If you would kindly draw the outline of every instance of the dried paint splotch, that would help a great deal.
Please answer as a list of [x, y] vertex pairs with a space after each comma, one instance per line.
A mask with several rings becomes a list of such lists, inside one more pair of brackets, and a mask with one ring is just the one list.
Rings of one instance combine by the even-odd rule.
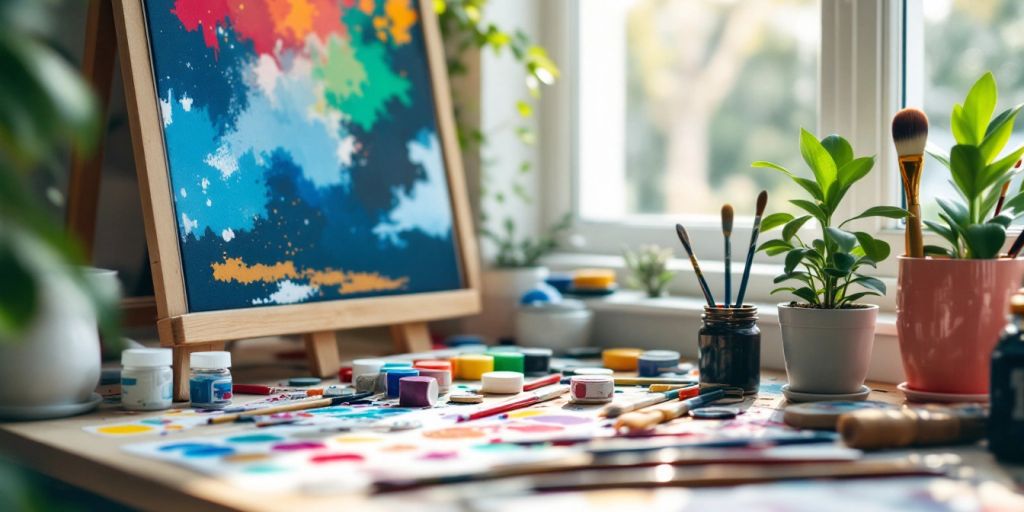
[[417, 0], [145, 0], [190, 311], [198, 311], [456, 289], [462, 285], [453, 233], [451, 205], [434, 107], [432, 88]]

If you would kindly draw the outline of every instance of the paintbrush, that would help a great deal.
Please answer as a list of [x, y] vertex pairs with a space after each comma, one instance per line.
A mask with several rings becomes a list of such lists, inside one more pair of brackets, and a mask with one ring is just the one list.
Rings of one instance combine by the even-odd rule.
[[892, 121], [892, 134], [898, 157], [907, 208], [911, 215], [907, 220], [906, 243], [906, 256], [917, 258], [924, 257], [920, 201], [920, 187], [923, 171], [924, 154], [928, 132], [928, 119], [923, 111], [912, 108], [905, 108], [896, 113]]
[[536, 391], [522, 394], [508, 401], [497, 404], [457, 418], [458, 422], [470, 421], [492, 416], [526, 407], [557, 398], [569, 390], [569, 386], [560, 386], [544, 392]]
[[676, 224], [676, 233], [689, 257], [692, 266], [698, 279], [699, 284], [706, 300], [711, 308], [716, 307], [716, 304], [693, 251], [690, 242], [688, 235], [684, 227], [680, 224]]
[[[647, 386], [655, 384], [664, 384], [689, 386], [690, 385], [698, 384], [699, 380], [689, 377], [614, 377], [614, 382], [615, 386]], [[571, 382], [571, 377], [563, 377], [561, 381], [564, 385]]]
[[1021, 232], [1015, 240], [1010, 249], [1008, 255], [1010, 259], [1015, 259], [1018, 255], [1024, 245], [1024, 232]]
[[722, 229], [724, 241], [724, 295], [725, 293], [724, 304], [726, 308], [730, 307], [731, 303], [731, 237], [734, 215], [733, 207], [726, 203], [722, 208], [721, 212], [722, 224]]
[[[993, 218], [998, 217], [1001, 212], [1004, 205], [1005, 200], [1010, 184], [1009, 180], [1003, 184], [999, 198], [996, 206], [994, 211]], [[1019, 169], [1022, 163], [1022, 160], [1018, 160], [1014, 166], [1015, 169]]]
[[736, 302], [734, 307], [742, 307], [754, 255], [756, 251], [756, 245], [762, 218], [767, 202], [767, 192], [762, 190], [757, 199], [755, 216], [752, 230], [750, 243], [747, 254], [744, 269]]
[[260, 409], [256, 409], [233, 414], [226, 414], [209, 418], [207, 424], [219, 424], [235, 422], [242, 418], [250, 416], [264, 416], [278, 413], [314, 409], [339, 405], [363, 399], [372, 396], [374, 392], [365, 392], [351, 395], [313, 400], [301, 400], [294, 403], [289, 403]]
[[[616, 418], [627, 412], [633, 411], [668, 401], [678, 399], [683, 388], [662, 392], [649, 393], [645, 395], [641, 399], [627, 403], [612, 403], [600, 411], [599, 415], [608, 418]], [[691, 388], [697, 388], [697, 385], [692, 385]]]
[[628, 433], [649, 430], [657, 425], [688, 414], [690, 410], [707, 405], [713, 402], [726, 397], [726, 389], [716, 389], [693, 398], [656, 407], [652, 407], [642, 410], [628, 412], [617, 418], [614, 425], [615, 431]]

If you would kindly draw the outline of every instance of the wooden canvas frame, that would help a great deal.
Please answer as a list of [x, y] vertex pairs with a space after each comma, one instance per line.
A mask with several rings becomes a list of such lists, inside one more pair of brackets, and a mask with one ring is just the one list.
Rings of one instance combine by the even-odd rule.
[[[445, 165], [453, 218], [454, 237], [464, 288], [456, 290], [308, 303], [190, 313], [187, 307], [186, 292], [163, 128], [160, 113], [143, 0], [113, 0], [115, 22], [131, 130], [156, 299], [158, 332], [162, 344], [175, 348], [176, 396], [181, 399], [187, 392], [180, 377], [189, 353], [198, 350], [212, 350], [227, 341], [255, 337], [303, 333], [312, 352], [311, 363], [314, 372], [323, 376], [337, 371], [337, 353], [333, 330], [391, 324], [396, 339], [408, 349], [423, 349], [424, 322], [474, 314], [480, 311], [480, 285], [478, 252], [455, 127], [440, 31], [431, 0], [419, 0], [419, 10], [434, 97], [435, 112]], [[329, 353], [315, 354], [318, 348]]]

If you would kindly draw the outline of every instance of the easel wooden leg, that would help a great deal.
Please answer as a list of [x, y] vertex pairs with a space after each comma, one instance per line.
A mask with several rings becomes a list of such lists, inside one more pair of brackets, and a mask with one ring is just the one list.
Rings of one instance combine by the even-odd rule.
[[423, 322], [393, 325], [390, 328], [395, 347], [398, 352], [429, 352], [432, 348], [432, 342], [427, 323]]
[[202, 343], [177, 345], [172, 347], [173, 359], [174, 401], [189, 401], [189, 392], [190, 354], [195, 352], [223, 350], [225, 342], [217, 342], [215, 343]]
[[335, 331], [323, 331], [304, 334], [303, 338], [305, 342], [310, 371], [314, 375], [318, 377], [327, 377], [336, 376], [340, 367], [340, 357], [337, 345], [337, 339]]

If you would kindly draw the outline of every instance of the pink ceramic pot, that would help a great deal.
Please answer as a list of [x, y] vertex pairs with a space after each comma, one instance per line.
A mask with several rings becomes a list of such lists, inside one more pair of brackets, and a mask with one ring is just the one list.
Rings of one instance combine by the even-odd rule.
[[909, 388], [921, 391], [957, 394], [984, 394], [989, 392], [989, 370], [991, 353], [1007, 320], [1010, 295], [1021, 286], [1021, 279], [1024, 274], [1024, 260], [958, 260], [923, 258], [909, 258], [901, 256], [899, 260], [899, 273], [897, 297], [897, 324], [902, 360]]

